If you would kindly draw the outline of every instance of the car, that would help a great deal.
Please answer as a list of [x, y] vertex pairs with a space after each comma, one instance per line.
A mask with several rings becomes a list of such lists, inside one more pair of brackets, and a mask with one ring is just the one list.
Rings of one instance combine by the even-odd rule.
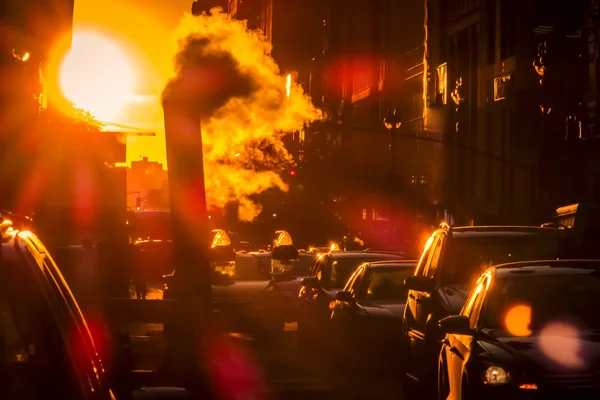
[[339, 360], [344, 364], [353, 363], [367, 366], [371, 370], [379, 366], [383, 370], [392, 371], [401, 364], [402, 354], [401, 332], [404, 309], [407, 294], [404, 285], [405, 278], [413, 274], [417, 263], [415, 259], [401, 261], [381, 261], [364, 263], [351, 275], [342, 291], [337, 292], [335, 301], [331, 303], [331, 315], [333, 335], [336, 339], [340, 356]]
[[326, 331], [330, 325], [330, 303], [335, 300], [336, 293], [343, 288], [349, 278], [360, 265], [366, 262], [382, 261], [387, 260], [391, 261], [401, 259], [402, 255], [395, 253], [387, 253], [360, 251], [347, 251], [345, 252], [332, 252], [319, 256], [311, 270], [310, 275], [302, 280], [298, 295], [298, 338], [300, 347], [311, 348], [319, 343], [324, 344], [319, 339], [326, 335]]
[[468, 293], [484, 269], [491, 265], [515, 261], [527, 261], [539, 259], [556, 259], [563, 254], [565, 243], [565, 231], [550, 228], [514, 226], [451, 227], [446, 224], [441, 224], [440, 229], [436, 230], [429, 239], [413, 276], [406, 278], [406, 285], [408, 292], [403, 321], [403, 337], [408, 344], [407, 361], [406, 388], [408, 392], [413, 391], [415, 384], [424, 388], [429, 387], [428, 382], [435, 382], [435, 369], [443, 335], [437, 326], [437, 321], [449, 315], [458, 313], [463, 306]]
[[[282, 296], [285, 322], [292, 322], [297, 321], [298, 293], [301, 286], [302, 279], [308, 276], [316, 258], [313, 254], [299, 252], [297, 260], [291, 260], [289, 269], [286, 273], [273, 275], [273, 279], [276, 280]], [[261, 268], [268, 271], [271, 264], [272, 254], [268, 252], [252, 252], [242, 256], [239, 253], [235, 261], [237, 265], [255, 265], [255, 268]]]
[[504, 264], [492, 267], [481, 276], [459, 314], [439, 320], [440, 329], [446, 333], [439, 356], [438, 387], [440, 399], [540, 399], [553, 398], [600, 399], [600, 314], [600, 260], [552, 260]]
[[[212, 301], [213, 311], [219, 313], [234, 331], [264, 335], [271, 335], [283, 332], [284, 326], [284, 314], [283, 299], [278, 283], [272, 280], [265, 265], [260, 263], [260, 259], [250, 254], [237, 254], [235, 262], [223, 269], [213, 262], [212, 287]], [[171, 299], [175, 297], [174, 288], [175, 272], [163, 276], [164, 284], [163, 299]]]
[[109, 381], [106, 371], [87, 324], [77, 302], [57, 265], [40, 239], [13, 215], [8, 218], [0, 214], [0, 355], [0, 399], [85, 399], [112, 400], [120, 398], [147, 398], [150, 394], [155, 399], [188, 398], [183, 389], [150, 389], [128, 393], [112, 390], [113, 380]]

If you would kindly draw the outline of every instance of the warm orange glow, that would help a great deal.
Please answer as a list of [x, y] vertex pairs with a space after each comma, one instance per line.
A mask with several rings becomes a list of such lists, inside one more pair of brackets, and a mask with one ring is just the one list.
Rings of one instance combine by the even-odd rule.
[[531, 335], [532, 331], [530, 330], [531, 318], [532, 311], [530, 306], [526, 305], [516, 305], [509, 309], [505, 317], [505, 327], [508, 332], [515, 336], [520, 337], [526, 337]]
[[115, 41], [99, 32], [89, 31], [75, 31], [73, 39], [72, 48], [64, 57], [58, 71], [59, 86], [63, 95], [78, 107], [86, 110], [99, 120], [114, 121], [119, 115], [132, 97], [134, 69], [126, 54]]
[[[194, 48], [189, 46], [189, 38], [207, 40], [203, 54], [232, 57], [244, 79], [249, 81], [252, 92], [245, 95], [232, 97], [202, 121], [202, 134], [205, 170], [210, 172], [206, 180], [206, 196], [210, 207], [219, 209], [234, 201], [239, 202], [238, 215], [241, 220], [253, 220], [261, 211], [261, 205], [254, 202], [251, 196], [272, 188], [277, 188], [285, 191], [289, 188], [280, 175], [287, 172], [281, 168], [292, 159], [281, 139], [284, 133], [301, 130], [305, 124], [321, 117], [321, 113], [315, 109], [309, 97], [304, 94], [302, 87], [289, 76], [283, 74], [271, 56], [271, 47], [258, 32], [248, 30], [244, 22], [231, 19], [227, 14], [217, 13], [196, 17], [186, 14], [175, 33], [175, 38], [180, 40], [179, 57], [168, 57], [179, 61], [193, 60]], [[189, 79], [183, 87], [190, 93], [201, 79], [192, 79], [192, 74], [177, 79]], [[215, 85], [220, 80], [218, 75], [212, 81]], [[176, 64], [173, 73], [181, 71]]]
[[534, 383], [524, 383], [519, 386], [520, 389], [529, 390], [537, 390], [537, 385]]

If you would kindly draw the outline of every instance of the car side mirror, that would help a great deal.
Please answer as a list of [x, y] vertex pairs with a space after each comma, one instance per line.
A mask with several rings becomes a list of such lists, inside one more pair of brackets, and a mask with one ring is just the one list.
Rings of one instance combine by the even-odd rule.
[[354, 302], [354, 298], [352, 294], [350, 292], [346, 291], [338, 291], [336, 295], [336, 300], [342, 302], [352, 303]]
[[435, 282], [433, 279], [422, 276], [410, 276], [405, 279], [405, 288], [408, 290], [420, 291], [422, 292], [431, 293], [435, 288]]
[[318, 288], [320, 285], [320, 281], [315, 277], [305, 277], [301, 282], [302, 286], [309, 288]]
[[455, 315], [444, 318], [437, 323], [444, 334], [470, 335], [473, 331], [470, 327], [470, 321], [468, 317], [463, 315]]

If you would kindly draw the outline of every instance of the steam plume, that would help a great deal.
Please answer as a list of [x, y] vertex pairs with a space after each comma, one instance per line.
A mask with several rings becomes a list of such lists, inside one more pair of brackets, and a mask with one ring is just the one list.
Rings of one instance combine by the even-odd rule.
[[174, 61], [174, 75], [163, 90], [163, 101], [170, 100], [192, 102], [202, 116], [202, 130], [208, 207], [221, 208], [233, 201], [239, 201], [239, 219], [252, 221], [260, 212], [262, 208], [248, 197], [274, 187], [286, 191], [287, 187], [277, 172], [282, 170], [292, 161], [281, 140], [281, 134], [302, 129], [304, 124], [320, 117], [320, 112], [316, 110], [299, 85], [292, 83], [289, 98], [286, 94], [286, 79], [270, 55], [271, 48], [258, 32], [249, 31], [245, 22], [232, 19], [218, 9], [213, 9], [210, 14], [199, 16], [185, 15], [176, 34], [179, 46]]

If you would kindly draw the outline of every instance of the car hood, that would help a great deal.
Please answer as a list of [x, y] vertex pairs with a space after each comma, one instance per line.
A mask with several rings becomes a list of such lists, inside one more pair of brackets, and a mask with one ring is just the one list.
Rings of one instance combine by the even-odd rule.
[[528, 364], [547, 374], [564, 374], [593, 369], [597, 371], [600, 367], [600, 334], [584, 334], [578, 337], [563, 337], [556, 335], [535, 335], [527, 337], [513, 337], [505, 334], [498, 335], [497, 331], [487, 330], [490, 340], [483, 340], [479, 342], [486, 356], [493, 360], [510, 364], [515, 363], [519, 365]]
[[213, 300], [219, 300], [236, 299], [253, 297], [262, 295], [267, 293], [267, 288], [272, 285], [271, 281], [234, 281], [227, 285], [212, 285], [212, 292]]
[[364, 315], [375, 318], [388, 319], [396, 319], [401, 320], [403, 316], [405, 305], [404, 301], [378, 300], [376, 301], [367, 301], [359, 302], [359, 305], [364, 313]]
[[437, 292], [441, 302], [441, 305], [447, 310], [449, 315], [454, 315], [459, 314], [468, 296], [470, 288], [468, 285], [446, 285], [438, 287]]

